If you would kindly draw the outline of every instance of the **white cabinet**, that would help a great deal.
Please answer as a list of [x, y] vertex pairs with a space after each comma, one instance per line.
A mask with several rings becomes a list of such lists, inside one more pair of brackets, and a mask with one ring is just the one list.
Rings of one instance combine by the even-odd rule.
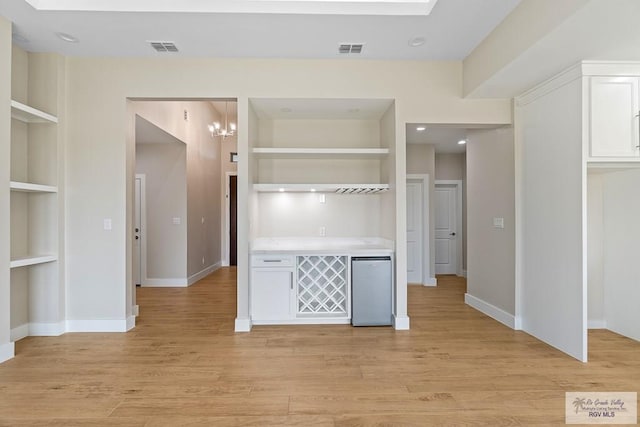
[[595, 76], [590, 78], [590, 94], [589, 105], [590, 109], [589, 124], [590, 157], [597, 158], [640, 158], [639, 112], [640, 92], [639, 87], [640, 77], [609, 76], [605, 77]]
[[257, 255], [252, 257], [251, 284], [251, 314], [252, 322], [256, 324], [265, 323], [284, 323], [295, 317], [294, 258], [289, 255], [275, 254], [271, 255]]

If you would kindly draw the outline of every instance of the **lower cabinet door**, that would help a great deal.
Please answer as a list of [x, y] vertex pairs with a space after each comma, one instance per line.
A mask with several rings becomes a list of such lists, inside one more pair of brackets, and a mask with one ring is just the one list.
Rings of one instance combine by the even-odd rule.
[[251, 315], [252, 319], [257, 321], [266, 320], [287, 320], [294, 317], [291, 308], [291, 299], [293, 284], [293, 270], [254, 269], [252, 273], [251, 302]]

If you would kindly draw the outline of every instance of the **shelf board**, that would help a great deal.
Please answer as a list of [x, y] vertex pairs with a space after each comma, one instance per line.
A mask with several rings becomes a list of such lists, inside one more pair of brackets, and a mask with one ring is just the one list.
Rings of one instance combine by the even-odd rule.
[[271, 183], [267, 184], [253, 184], [254, 191], [261, 192], [310, 192], [327, 193], [350, 194], [374, 194], [384, 192], [389, 190], [389, 184], [301, 184], [290, 184]]
[[294, 148], [272, 147], [257, 147], [252, 150], [253, 154], [265, 158], [316, 158], [320, 157], [335, 158], [372, 158], [385, 156], [389, 154], [389, 149], [385, 148]]
[[10, 268], [15, 268], [46, 263], [56, 261], [58, 257], [55, 255], [31, 255], [27, 256], [17, 257], [10, 260]]
[[50, 114], [29, 106], [13, 100], [11, 100], [11, 116], [16, 119], [22, 121], [26, 123], [58, 123], [58, 118]]
[[55, 193], [58, 191], [57, 187], [45, 185], [30, 183], [11, 181], [10, 184], [10, 189], [13, 191], [27, 192], [42, 193]]

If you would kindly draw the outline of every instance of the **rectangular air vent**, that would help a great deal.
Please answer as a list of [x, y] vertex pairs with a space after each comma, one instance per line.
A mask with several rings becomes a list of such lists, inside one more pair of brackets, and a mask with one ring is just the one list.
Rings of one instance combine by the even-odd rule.
[[339, 53], [342, 54], [358, 54], [362, 53], [363, 48], [364, 44], [362, 43], [344, 43], [339, 45]]
[[179, 51], [173, 42], [153, 41], [148, 43], [158, 52], [165, 53], [174, 53]]

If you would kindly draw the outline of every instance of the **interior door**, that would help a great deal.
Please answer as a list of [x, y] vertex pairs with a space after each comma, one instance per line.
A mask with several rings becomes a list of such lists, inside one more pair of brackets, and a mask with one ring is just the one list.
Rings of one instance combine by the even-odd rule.
[[135, 285], [141, 285], [141, 264], [142, 260], [141, 249], [141, 186], [141, 178], [135, 177], [134, 214], [134, 231], [133, 254], [133, 279]]
[[229, 198], [231, 199], [229, 204], [230, 208], [229, 218], [230, 218], [229, 242], [230, 254], [229, 252], [230, 266], [237, 266], [237, 176], [231, 174], [230, 179]]
[[409, 283], [423, 283], [423, 267], [422, 263], [423, 255], [423, 226], [422, 222], [423, 214], [423, 184], [421, 180], [407, 180], [407, 188], [406, 186], [407, 195], [407, 279]]
[[457, 222], [457, 187], [452, 184], [436, 184], [434, 193], [435, 213], [435, 270], [436, 274], [457, 274], [458, 269], [457, 242], [458, 237]]

